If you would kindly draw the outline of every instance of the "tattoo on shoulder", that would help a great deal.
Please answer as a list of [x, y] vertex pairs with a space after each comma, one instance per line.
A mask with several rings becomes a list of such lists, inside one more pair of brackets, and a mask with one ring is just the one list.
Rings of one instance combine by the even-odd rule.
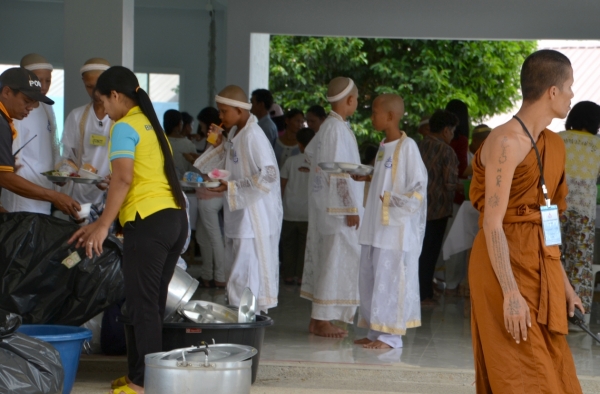
[[498, 206], [499, 204], [499, 198], [497, 194], [495, 192], [495, 194], [488, 199], [488, 200], [490, 207], [494, 208]]
[[508, 139], [507, 137], [503, 137], [501, 144], [502, 151], [499, 159], [499, 163], [502, 164], [506, 162], [507, 160], [507, 156], [506, 154], [508, 146]]

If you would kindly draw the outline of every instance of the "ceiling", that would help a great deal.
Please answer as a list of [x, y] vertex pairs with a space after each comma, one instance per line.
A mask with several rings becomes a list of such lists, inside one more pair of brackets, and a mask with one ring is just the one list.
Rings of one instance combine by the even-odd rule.
[[[209, 3], [209, 0], [135, 0], [135, 7], [150, 8], [186, 9], [191, 10], [206, 10]], [[211, 0], [215, 9], [220, 10], [225, 10], [227, 7], [227, 0]], [[17, 0], [23, 2], [34, 2], [57, 3], [63, 3], [65, 0]]]

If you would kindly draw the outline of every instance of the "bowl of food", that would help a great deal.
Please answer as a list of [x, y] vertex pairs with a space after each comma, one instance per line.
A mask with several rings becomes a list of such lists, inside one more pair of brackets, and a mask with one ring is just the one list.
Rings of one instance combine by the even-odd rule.
[[355, 175], [364, 176], [370, 175], [373, 171], [373, 168], [372, 168], [368, 166], [360, 166], [353, 170], [351, 170], [351, 174]]
[[360, 165], [359, 164], [351, 163], [337, 163], [338, 166], [343, 170], [353, 170], [357, 169]]
[[329, 171], [338, 170], [339, 168], [336, 163], [326, 162], [322, 162], [324, 163], [319, 163], [318, 165], [321, 169], [325, 171]]
[[216, 188], [220, 186], [222, 184], [218, 181], [205, 181], [207, 182], [203, 182], [202, 185], [207, 188]]
[[211, 181], [223, 180], [225, 181], [229, 180], [231, 174], [229, 171], [221, 169], [213, 169], [208, 175]]

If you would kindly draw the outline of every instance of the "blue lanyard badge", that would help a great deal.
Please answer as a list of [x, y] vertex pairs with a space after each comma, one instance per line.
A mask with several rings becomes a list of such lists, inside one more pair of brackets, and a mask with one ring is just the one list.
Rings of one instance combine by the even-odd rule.
[[556, 205], [551, 205], [549, 206], [541, 206], [540, 208], [542, 219], [542, 224], [544, 236], [545, 245], [548, 246], [561, 245], [561, 230], [560, 226], [558, 209]]

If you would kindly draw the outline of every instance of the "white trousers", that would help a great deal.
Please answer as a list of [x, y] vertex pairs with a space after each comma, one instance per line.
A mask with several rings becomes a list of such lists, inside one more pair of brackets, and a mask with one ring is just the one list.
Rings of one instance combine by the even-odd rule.
[[379, 340], [394, 348], [402, 347], [401, 335], [406, 332], [406, 328], [420, 325], [420, 307], [418, 285], [418, 257], [402, 251], [382, 249], [370, 246], [362, 246], [359, 280], [360, 302], [360, 318], [359, 325], [369, 327], [368, 340]]
[[[261, 299], [264, 295], [263, 280], [260, 270], [260, 264], [254, 238], [229, 238], [225, 237], [225, 273], [227, 280], [227, 291], [230, 305], [239, 306], [241, 297], [243, 292], [246, 287], [250, 288], [257, 300], [257, 311], [262, 311], [267, 312], [269, 308], [273, 308], [277, 305], [261, 305]], [[271, 236], [271, 244], [276, 245], [280, 235]], [[277, 278], [268, 278], [271, 280], [277, 280]], [[279, 274], [276, 270], [275, 274]]]
[[323, 305], [313, 302], [312, 307], [311, 318], [318, 320], [323, 320], [327, 321], [336, 320], [352, 324], [357, 310], [356, 306]]
[[196, 199], [199, 218], [196, 225], [196, 239], [200, 247], [202, 258], [202, 263], [200, 272], [200, 276], [205, 280], [214, 280], [220, 282], [226, 282], [225, 270], [224, 266], [225, 254], [224, 239], [219, 220], [219, 212], [223, 207], [223, 198], [213, 198], [211, 199]]

